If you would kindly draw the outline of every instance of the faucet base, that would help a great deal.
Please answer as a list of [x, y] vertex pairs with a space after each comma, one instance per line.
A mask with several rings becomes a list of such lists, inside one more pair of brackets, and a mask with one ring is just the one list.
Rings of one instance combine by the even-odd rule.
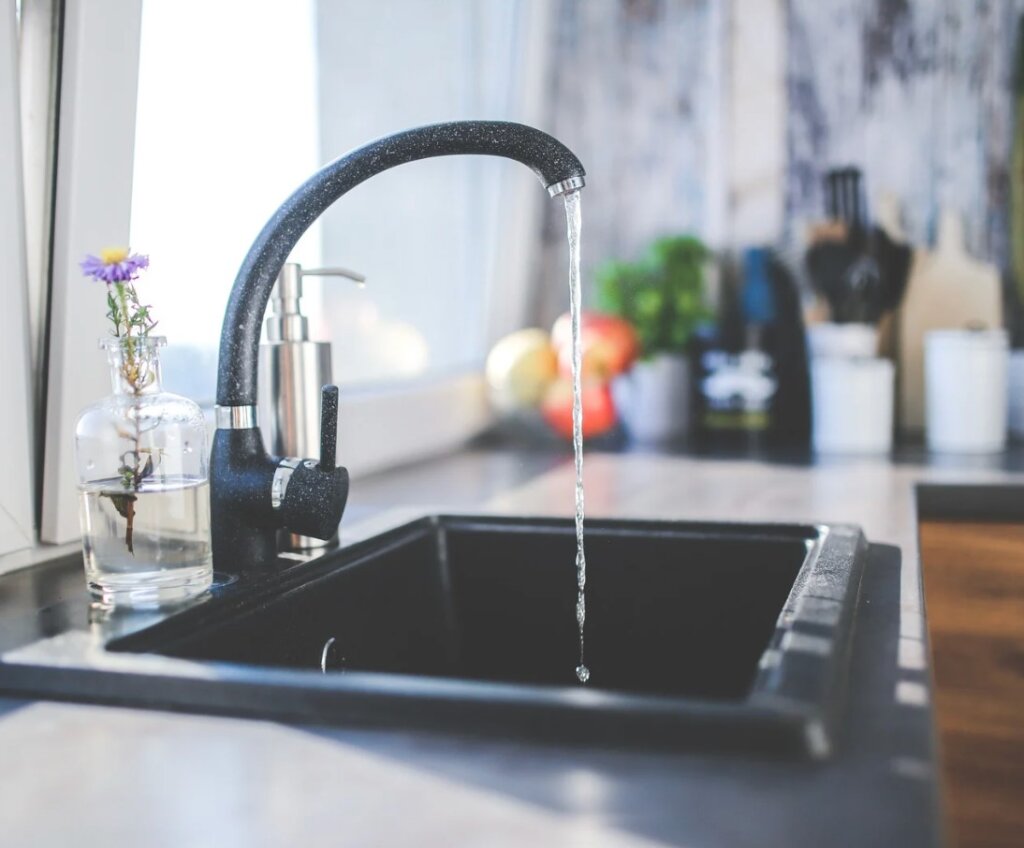
[[276, 464], [265, 452], [259, 428], [254, 426], [244, 429], [217, 429], [214, 436], [211, 460], [211, 510], [214, 568], [229, 573], [258, 569], [275, 562], [277, 551], [277, 533], [280, 523], [271, 506], [270, 493]]
[[[215, 432], [211, 460], [211, 509], [214, 568], [227, 573], [262, 570], [273, 566], [277, 559], [279, 531], [283, 529], [306, 536], [330, 540], [336, 533], [347, 501], [349, 478], [346, 468], [322, 466], [311, 460], [282, 460], [266, 454], [260, 428], [252, 427], [244, 429], [219, 429]], [[289, 472], [287, 480], [281, 475], [282, 467]]]

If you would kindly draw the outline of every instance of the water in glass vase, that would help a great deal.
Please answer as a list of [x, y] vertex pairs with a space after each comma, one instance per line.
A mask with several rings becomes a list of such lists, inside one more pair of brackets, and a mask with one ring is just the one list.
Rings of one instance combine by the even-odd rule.
[[93, 481], [80, 485], [80, 507], [86, 575], [90, 590], [105, 603], [127, 603], [134, 606], [156, 605], [185, 600], [208, 588], [212, 581], [212, 554], [210, 539], [209, 483], [203, 478], [162, 477], [141, 482], [136, 492], [126, 492], [119, 478]]

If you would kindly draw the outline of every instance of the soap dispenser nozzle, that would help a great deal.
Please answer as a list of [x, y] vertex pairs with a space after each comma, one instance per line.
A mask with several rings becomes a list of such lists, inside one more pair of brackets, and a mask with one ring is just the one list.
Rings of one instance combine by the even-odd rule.
[[273, 343], [287, 341], [305, 341], [309, 340], [308, 319], [302, 314], [300, 302], [303, 293], [302, 278], [314, 276], [323, 277], [331, 276], [347, 278], [355, 282], [361, 287], [365, 285], [366, 279], [364, 275], [348, 269], [338, 267], [328, 268], [304, 269], [297, 263], [285, 263], [272, 291], [270, 301], [272, 313], [266, 320], [267, 340]]

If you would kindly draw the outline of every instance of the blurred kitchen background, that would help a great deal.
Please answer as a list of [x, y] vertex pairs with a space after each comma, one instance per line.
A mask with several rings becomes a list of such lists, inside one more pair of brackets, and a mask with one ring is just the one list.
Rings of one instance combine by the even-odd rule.
[[[885, 454], [894, 445], [926, 442], [936, 452], [1002, 451], [1009, 425], [1024, 436], [1024, 366], [1008, 341], [1024, 345], [1018, 291], [1024, 282], [1024, 182], [1024, 112], [1018, 111], [1018, 32], [1024, 0], [380, 0], [189, 0], [150, 2], [143, 7], [134, 152], [131, 246], [152, 256], [148, 288], [171, 343], [166, 356], [169, 388], [211, 402], [221, 315], [234, 274], [252, 239], [281, 200], [317, 166], [378, 135], [436, 120], [477, 117], [522, 121], [550, 131], [578, 154], [590, 174], [582, 197], [585, 322], [585, 416], [592, 445]], [[548, 201], [529, 172], [510, 162], [464, 157], [422, 162], [381, 175], [330, 210], [292, 257], [307, 267], [341, 265], [367, 275], [363, 289], [341, 280], [307, 280], [305, 304], [316, 337], [333, 343], [334, 375], [349, 398], [384, 397], [437, 432], [411, 442], [399, 420], [386, 446], [356, 450], [368, 471], [489, 433], [502, 443], [557, 445], [571, 428], [564, 332], [550, 330], [568, 305], [565, 221], [561, 201]]]

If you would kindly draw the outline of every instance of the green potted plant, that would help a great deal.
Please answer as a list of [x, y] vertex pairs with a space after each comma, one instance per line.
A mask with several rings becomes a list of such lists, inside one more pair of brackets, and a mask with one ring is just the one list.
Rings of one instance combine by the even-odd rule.
[[640, 442], [655, 443], [676, 440], [686, 435], [689, 413], [690, 377], [686, 348], [696, 328], [711, 315], [704, 292], [711, 254], [700, 240], [692, 236], [683, 235], [660, 238], [653, 243], [638, 262], [609, 262], [600, 268], [597, 276], [599, 305], [602, 311], [622, 317], [634, 327], [640, 342], [641, 356], [628, 373], [615, 380], [613, 392], [620, 417], [630, 436]]

